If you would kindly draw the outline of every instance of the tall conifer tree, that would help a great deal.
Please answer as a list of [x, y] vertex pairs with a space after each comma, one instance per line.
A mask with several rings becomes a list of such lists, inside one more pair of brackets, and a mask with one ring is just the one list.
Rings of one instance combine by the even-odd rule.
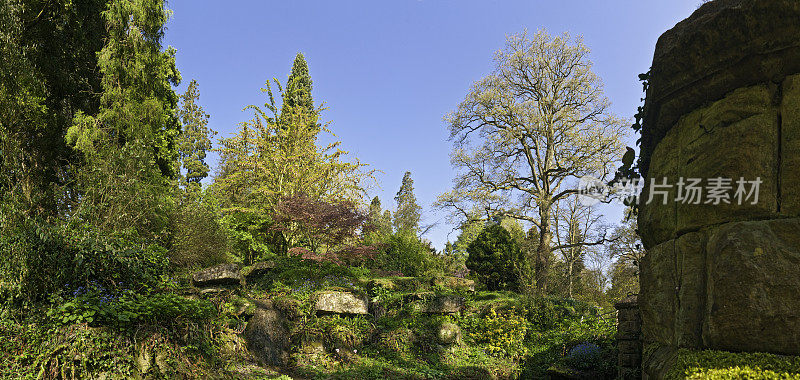
[[180, 98], [182, 103], [179, 112], [179, 117], [183, 128], [178, 140], [178, 147], [182, 166], [186, 172], [185, 176], [181, 174], [184, 185], [199, 184], [202, 179], [208, 176], [209, 166], [205, 161], [207, 151], [212, 148], [211, 138], [217, 133], [207, 127], [209, 116], [198, 103], [199, 97], [198, 83], [192, 79], [186, 91]]
[[421, 208], [418, 204], [414, 194], [413, 181], [411, 177], [411, 173], [407, 171], [404, 175], [400, 188], [394, 199], [397, 203], [397, 208], [394, 217], [394, 226], [396, 231], [400, 233], [415, 233], [418, 229], [421, 216]]

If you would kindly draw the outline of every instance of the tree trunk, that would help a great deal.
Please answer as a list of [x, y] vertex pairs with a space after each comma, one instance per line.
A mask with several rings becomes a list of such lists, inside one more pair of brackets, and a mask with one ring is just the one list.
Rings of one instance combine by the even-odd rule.
[[550, 229], [550, 209], [542, 207], [544, 208], [540, 212], [540, 224], [539, 245], [537, 248], [537, 252], [535, 266], [535, 271], [536, 287], [542, 295], [547, 293], [549, 261], [551, 250], [551, 243], [552, 237]]
[[573, 279], [572, 274], [573, 276], [573, 270], [574, 262], [570, 261], [568, 265], [568, 277], [567, 275], [568, 281], [568, 298], [572, 298], [573, 294]]

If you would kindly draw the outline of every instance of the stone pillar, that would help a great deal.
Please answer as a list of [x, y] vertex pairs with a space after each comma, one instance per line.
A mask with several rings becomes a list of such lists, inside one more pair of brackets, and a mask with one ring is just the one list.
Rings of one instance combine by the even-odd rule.
[[615, 303], [614, 307], [618, 310], [617, 317], [617, 345], [619, 353], [618, 360], [618, 379], [637, 379], [641, 377], [642, 342], [641, 341], [641, 318], [636, 295], [632, 295], [619, 302]]
[[[640, 200], [639, 229], [647, 254], [641, 263], [639, 300], [644, 346], [644, 377], [659, 377], [655, 368], [663, 368], [678, 347], [800, 355], [800, 190], [800, 21], [800, 2], [793, 0], [715, 0], [705, 4], [660, 37], [656, 46], [644, 109], [640, 167], [646, 185]], [[757, 198], [736, 199], [740, 181], [759, 181]], [[697, 178], [702, 198], [698, 203], [687, 190]], [[729, 197], [715, 202], [708, 189], [716, 187]], [[754, 182], [742, 183], [742, 191], [754, 190]], [[670, 187], [647, 189], [653, 181]]]

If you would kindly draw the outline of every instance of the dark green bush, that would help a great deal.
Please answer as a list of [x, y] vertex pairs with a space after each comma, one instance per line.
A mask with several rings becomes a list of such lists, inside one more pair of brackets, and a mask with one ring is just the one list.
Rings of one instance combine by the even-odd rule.
[[493, 291], [498, 290], [511, 290], [515, 291], [519, 289], [519, 277], [514, 265], [523, 262], [524, 258], [519, 247], [507, 230], [498, 224], [493, 224], [486, 227], [467, 248], [468, 256], [465, 264], [475, 275], [478, 281], [486, 286], [487, 290]]
[[19, 310], [45, 300], [53, 294], [70, 293], [77, 289], [94, 284], [110, 289], [131, 289], [140, 291], [157, 287], [169, 264], [166, 249], [160, 246], [122, 237], [104, 235], [86, 225], [77, 222], [54, 224], [34, 219], [19, 219], [11, 223], [0, 223], [4, 233], [0, 236], [0, 279], [4, 304], [13, 306]]
[[228, 233], [219, 222], [221, 215], [219, 208], [214, 205], [207, 193], [191, 187], [189, 191], [179, 197], [178, 210], [175, 220], [175, 229], [172, 246], [170, 250], [170, 264], [175, 268], [209, 267], [227, 261], [228, 243]]

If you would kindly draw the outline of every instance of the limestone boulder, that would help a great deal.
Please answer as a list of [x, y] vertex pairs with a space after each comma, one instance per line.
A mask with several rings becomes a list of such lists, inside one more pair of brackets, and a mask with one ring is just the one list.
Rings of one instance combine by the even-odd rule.
[[274, 261], [255, 262], [253, 265], [242, 268], [241, 273], [242, 277], [243, 277], [250, 281], [262, 277], [266, 275], [271, 271], [275, 269], [276, 265]]
[[236, 264], [223, 264], [201, 270], [192, 274], [192, 281], [195, 286], [200, 287], [209, 287], [223, 285], [239, 285], [242, 278], [239, 268]]
[[758, 351], [796, 355], [800, 354], [800, 271], [800, 219], [779, 219], [775, 220], [728, 223], [714, 230], [710, 235], [707, 248], [708, 292], [702, 338], [705, 346], [715, 349], [735, 351]]
[[323, 291], [316, 294], [314, 300], [315, 310], [319, 313], [326, 313], [351, 315], [368, 314], [369, 304], [367, 297], [350, 292], [342, 291]]

